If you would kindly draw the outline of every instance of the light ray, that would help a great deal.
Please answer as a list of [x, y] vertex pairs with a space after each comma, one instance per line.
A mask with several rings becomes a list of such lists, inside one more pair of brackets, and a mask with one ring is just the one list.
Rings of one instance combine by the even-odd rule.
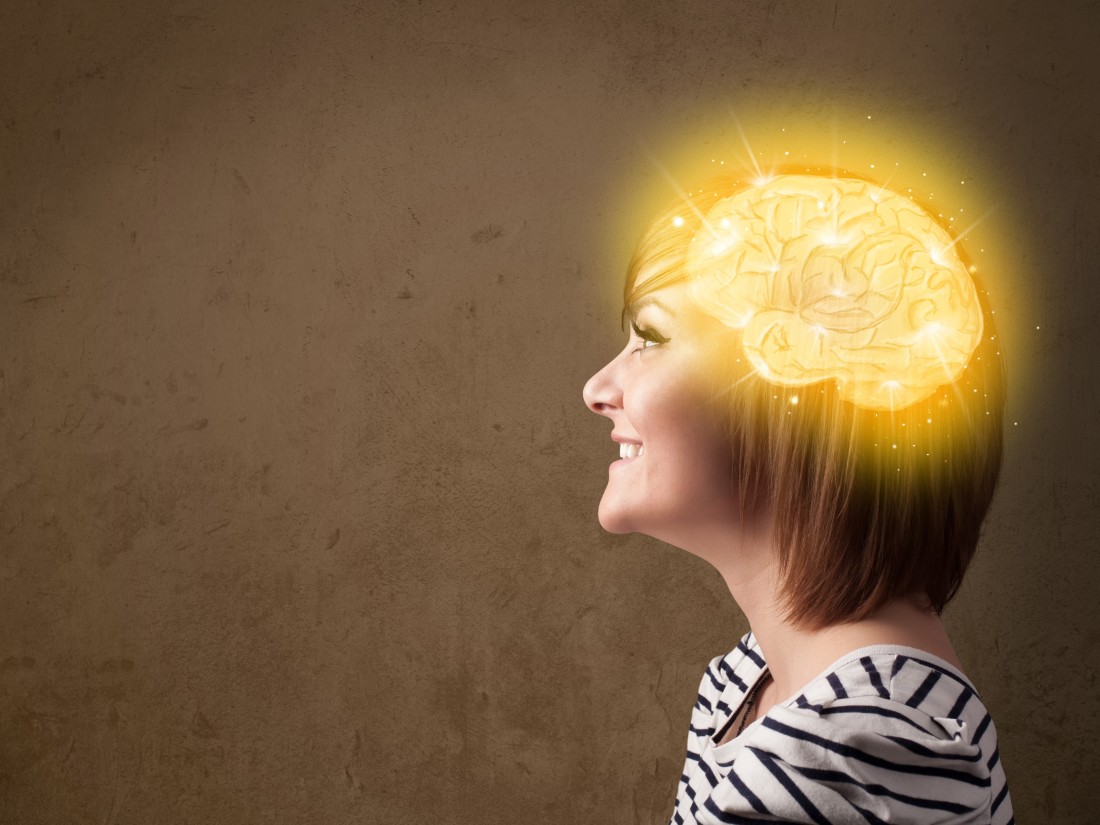
[[954, 246], [966, 237], [969, 232], [970, 232], [985, 220], [990, 214], [996, 210], [997, 206], [994, 205], [957, 235], [942, 251], [946, 251]]
[[731, 105], [730, 113], [745, 148], [748, 153], [749, 161], [754, 169], [758, 180], [763, 180], [771, 177], [760, 166], [756, 159], [755, 155], [747, 137]]
[[663, 176], [684, 203], [698, 218], [703, 226], [709, 230], [712, 236], [717, 237], [717, 232], [708, 222], [706, 217], [694, 203], [689, 196], [668, 169], [644, 143], [643, 149], [651, 162]]

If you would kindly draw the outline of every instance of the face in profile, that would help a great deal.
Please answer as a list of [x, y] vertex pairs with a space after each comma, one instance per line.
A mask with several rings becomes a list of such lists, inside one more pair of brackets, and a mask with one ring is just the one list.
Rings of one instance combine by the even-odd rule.
[[679, 284], [652, 291], [633, 306], [632, 328], [625, 348], [585, 384], [583, 395], [588, 408], [613, 422], [611, 437], [614, 443], [607, 485], [599, 506], [599, 521], [611, 533], [639, 532], [681, 547], [694, 542], [717, 526], [727, 527], [739, 518], [731, 470], [732, 460], [726, 432], [721, 422], [708, 369], [717, 347], [730, 345], [730, 330], [700, 311], [690, 299], [685, 285]]

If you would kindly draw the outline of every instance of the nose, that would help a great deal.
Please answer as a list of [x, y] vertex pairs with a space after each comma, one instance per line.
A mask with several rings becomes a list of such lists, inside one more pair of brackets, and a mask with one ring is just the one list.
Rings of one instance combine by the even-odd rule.
[[622, 407], [622, 394], [616, 374], [615, 366], [618, 360], [617, 358], [611, 361], [589, 379], [584, 386], [582, 394], [586, 406], [595, 413], [609, 417]]

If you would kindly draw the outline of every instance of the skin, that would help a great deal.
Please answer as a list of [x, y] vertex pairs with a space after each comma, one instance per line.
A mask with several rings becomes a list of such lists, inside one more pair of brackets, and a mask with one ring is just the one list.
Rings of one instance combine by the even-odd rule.
[[707, 367], [715, 347], [737, 345], [732, 332], [694, 305], [683, 284], [657, 289], [635, 309], [634, 324], [645, 337], [632, 330], [622, 351], [587, 382], [582, 393], [588, 408], [613, 421], [612, 437], [643, 444], [644, 453], [636, 458], [613, 462], [599, 508], [600, 524], [611, 533], [643, 533], [703, 557], [719, 571], [761, 645], [772, 677], [761, 690], [750, 723], [776, 704], [791, 699], [835, 661], [856, 648], [878, 644], [906, 645], [931, 653], [963, 670], [939, 617], [912, 599], [893, 600], [863, 620], [808, 631], [788, 623], [779, 608], [773, 512], [747, 502], [744, 521], [740, 517], [729, 443], [712, 400]]

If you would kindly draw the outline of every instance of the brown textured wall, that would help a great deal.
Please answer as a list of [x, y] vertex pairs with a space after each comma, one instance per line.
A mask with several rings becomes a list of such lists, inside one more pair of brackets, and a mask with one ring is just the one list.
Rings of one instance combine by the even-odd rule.
[[959, 163], [984, 178], [1002, 226], [1018, 236], [1024, 284], [999, 298], [1008, 313], [1040, 315], [1048, 329], [1009, 352], [1019, 426], [1010, 432], [1005, 474], [972, 577], [948, 617], [960, 653], [996, 717], [1019, 822], [1091, 823], [1096, 809], [1097, 521], [1097, 202], [1096, 9], [1089, 3], [1012, 2], [414, 3], [155, 0], [51, 4], [6, 4], [0, 43], [0, 820], [21, 823], [661, 822], [667, 816], [701, 667], [747, 629], [717, 576], [697, 560], [643, 538], [602, 535], [594, 516], [610, 452], [606, 426], [580, 405], [582, 381], [619, 347], [617, 283], [640, 224], [615, 214], [632, 192], [656, 192], [637, 220], [667, 198], [645, 147], [736, 144], [726, 102], [748, 111], [868, 107], [889, 119], [928, 118], [955, 135]]

